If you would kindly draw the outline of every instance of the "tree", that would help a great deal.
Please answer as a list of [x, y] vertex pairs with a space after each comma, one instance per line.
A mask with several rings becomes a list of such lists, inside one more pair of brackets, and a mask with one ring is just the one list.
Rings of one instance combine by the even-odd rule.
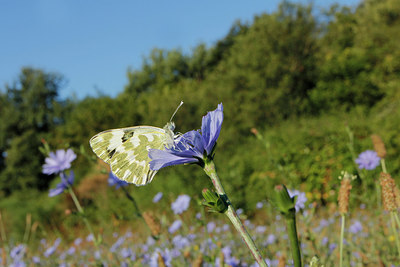
[[61, 75], [52, 73], [46, 73], [41, 70], [30, 68], [23, 68], [18, 79], [12, 86], [6, 85], [5, 90], [1, 95], [2, 106], [0, 110], [0, 150], [2, 153], [0, 156], [3, 163], [0, 170], [0, 191], [4, 194], [8, 194], [15, 190], [27, 188], [33, 188], [42, 189], [47, 188], [49, 177], [45, 175], [41, 174], [41, 165], [45, 157], [40, 154], [38, 148], [41, 144], [41, 139], [47, 137], [56, 126], [63, 122], [60, 111], [62, 107], [62, 103], [57, 100], [58, 91], [64, 83], [64, 79]]

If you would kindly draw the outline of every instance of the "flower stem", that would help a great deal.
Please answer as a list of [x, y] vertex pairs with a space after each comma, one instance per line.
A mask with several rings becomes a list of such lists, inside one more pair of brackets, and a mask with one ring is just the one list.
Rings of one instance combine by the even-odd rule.
[[84, 222], [87, 228], [92, 235], [94, 239], [94, 242], [96, 246], [97, 248], [99, 244], [97, 237], [94, 234], [94, 232], [88, 220], [85, 215], [84, 211], [77, 198], [71, 186], [68, 186], [68, 191], [78, 211], [82, 216]]
[[213, 161], [207, 161], [204, 166], [204, 170], [211, 180], [218, 194], [225, 196], [228, 204], [228, 208], [225, 212], [225, 214], [230, 220], [235, 228], [239, 233], [243, 241], [245, 242], [259, 266], [264, 267], [269, 266], [265, 262], [253, 240], [242, 223], [240, 219], [235, 210], [231, 204], [228, 197], [225, 192], [223, 188], [219, 178], [216, 172], [215, 165]]
[[344, 237], [345, 221], [345, 214], [342, 214], [341, 217], [341, 224], [340, 241], [340, 257], [339, 266], [342, 267], [343, 267], [343, 249]]
[[135, 209], [135, 213], [138, 217], [142, 217], [143, 219], [142, 213], [141, 213], [136, 201], [134, 198], [128, 191], [124, 186], [121, 186], [121, 187], [123, 190], [126, 196], [133, 204]]
[[382, 171], [385, 173], [387, 173], [386, 164], [385, 163], [385, 159], [383, 158], [381, 159], [381, 163]]
[[299, 242], [297, 233], [296, 222], [295, 212], [294, 212], [289, 215], [285, 217], [288, 233], [288, 238], [289, 236], [292, 251], [292, 255], [294, 264], [295, 267], [301, 267], [302, 265], [301, 260], [301, 256]]
[[394, 214], [396, 213], [393, 211], [391, 212], [390, 213], [391, 218], [391, 222], [393, 233], [393, 234], [395, 238], [396, 243], [399, 256], [400, 258], [400, 243], [398, 235], [396, 230], [395, 219]]

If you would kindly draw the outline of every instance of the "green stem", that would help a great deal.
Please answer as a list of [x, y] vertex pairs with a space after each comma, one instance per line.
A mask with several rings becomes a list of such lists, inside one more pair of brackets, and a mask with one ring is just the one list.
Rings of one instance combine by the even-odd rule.
[[386, 164], [385, 163], [385, 159], [383, 158], [381, 159], [381, 163], [382, 171], [385, 173], [387, 173]]
[[400, 230], [400, 221], [397, 213], [395, 212], [393, 212], [395, 220], [397, 224], [397, 226]]
[[394, 213], [396, 212], [392, 211], [390, 213], [391, 218], [391, 222], [393, 233], [393, 234], [395, 238], [396, 243], [399, 256], [400, 258], [400, 243], [398, 235], [396, 229]]
[[82, 216], [84, 222], [87, 228], [92, 235], [94, 239], [96, 247], [98, 247], [99, 243], [97, 238], [94, 234], [94, 232], [88, 220], [85, 215], [84, 211], [77, 198], [71, 186], [69, 186], [68, 189], [68, 191], [78, 211]]
[[300, 249], [296, 225], [296, 217], [295, 212], [294, 212], [284, 217], [285, 218], [288, 232], [288, 238], [289, 236], [292, 251], [292, 255], [294, 264], [295, 267], [301, 267], [302, 265]]
[[138, 217], [142, 217], [143, 219], [142, 213], [141, 213], [136, 201], [134, 198], [128, 191], [124, 186], [121, 186], [121, 187], [123, 190], [126, 196], [133, 204], [136, 212], [135, 212]]
[[242, 239], [248, 247], [256, 261], [260, 267], [268, 267], [261, 255], [258, 249], [253, 240], [242, 223], [234, 208], [232, 206], [227, 195], [226, 194], [223, 188], [219, 178], [216, 172], [215, 165], [213, 161], [207, 161], [204, 167], [204, 170], [209, 177], [210, 177], [213, 184], [218, 194], [225, 196], [228, 204], [228, 208], [225, 212], [225, 214], [230, 220], [235, 228], [240, 234]]
[[345, 216], [343, 213], [341, 216], [341, 224], [340, 241], [340, 257], [339, 266], [342, 267], [343, 267], [343, 249], [344, 237], [345, 221]]

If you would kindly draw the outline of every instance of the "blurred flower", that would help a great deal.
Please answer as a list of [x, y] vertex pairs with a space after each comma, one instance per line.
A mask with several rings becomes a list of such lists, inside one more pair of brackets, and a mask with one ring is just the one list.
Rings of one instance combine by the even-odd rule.
[[160, 261], [167, 267], [171, 266], [171, 262], [172, 258], [170, 251], [167, 249], [166, 248], [163, 252], [161, 249], [157, 248], [151, 256], [149, 263], [150, 267], [156, 267], [163, 266], [158, 262]]
[[75, 245], [78, 246], [82, 243], [82, 238], [79, 237], [75, 239], [74, 242]]
[[209, 233], [213, 231], [216, 227], [216, 223], [212, 221], [208, 223], [207, 224], [207, 230]]
[[113, 172], [110, 172], [109, 174], [108, 181], [108, 185], [111, 186], [115, 186], [116, 189], [119, 189], [120, 187], [129, 185], [130, 184], [126, 182], [117, 178]]
[[95, 241], [94, 235], [92, 233], [90, 234], [86, 237], [86, 241], [89, 242]]
[[292, 190], [294, 191], [288, 190], [288, 192], [291, 198], [294, 198], [292, 197], [297, 196], [297, 197], [295, 205], [295, 209], [297, 213], [300, 209], [304, 209], [307, 198], [305, 193], [298, 190]]
[[174, 221], [171, 225], [168, 230], [169, 233], [172, 234], [176, 232], [182, 225], [182, 221], [181, 220], [178, 220]]
[[243, 209], [240, 208], [236, 210], [237, 215], [239, 215], [243, 214]]
[[350, 224], [349, 231], [350, 232], [354, 234], [358, 234], [357, 233], [362, 231], [363, 228], [361, 222], [357, 220], [355, 220], [351, 226]]
[[276, 239], [276, 236], [273, 234], [269, 234], [265, 243], [267, 244], [265, 245], [270, 245], [274, 243], [275, 243]]
[[359, 169], [373, 170], [374, 169], [380, 164], [380, 159], [375, 151], [371, 150], [367, 150], [359, 154], [358, 158], [354, 161], [358, 164]]
[[50, 152], [49, 157], [48, 156], [45, 160], [45, 164], [43, 166], [43, 173], [49, 175], [54, 173], [58, 173], [64, 170], [71, 168], [71, 162], [76, 159], [76, 155], [71, 148], [66, 151], [61, 149], [54, 152]]
[[19, 261], [23, 256], [25, 252], [26, 247], [22, 244], [19, 245], [11, 249], [10, 253], [10, 257], [15, 261]]
[[67, 251], [67, 254], [70, 255], [74, 254], [76, 251], [75, 247], [71, 246]]
[[61, 239], [59, 238], [57, 238], [52, 246], [46, 249], [45, 253], [44, 251], [44, 256], [48, 258], [48, 257], [54, 253], [61, 242]]
[[163, 195], [163, 193], [162, 192], [158, 192], [154, 197], [152, 201], [154, 202], [152, 203], [157, 203], [158, 202], [162, 199]]
[[173, 245], [174, 243], [175, 248], [180, 249], [182, 249], [190, 245], [190, 242], [188, 238], [184, 237], [180, 236], [182, 235], [179, 235], [175, 236], [172, 240]]
[[39, 264], [40, 262], [40, 257], [36, 256], [33, 256], [32, 258], [32, 262], [36, 264]]
[[66, 189], [73, 184], [74, 178], [74, 172], [71, 170], [68, 177], [67, 178], [64, 172], [62, 172], [60, 173], [61, 181], [60, 183], [56, 185], [56, 188], [50, 189], [49, 192], [49, 197], [53, 197], [58, 195], [64, 192], [65, 188]]
[[112, 246], [111, 245], [110, 252], [115, 253], [118, 248], [124, 243], [125, 239], [124, 237], [120, 237]]
[[171, 205], [171, 207], [175, 214], [180, 214], [187, 210], [189, 206], [190, 202], [190, 197], [187, 195], [180, 195]]
[[267, 228], [266, 226], [257, 226], [255, 229], [255, 231], [256, 233], [261, 234], [265, 232]]
[[122, 248], [120, 253], [121, 257], [126, 258], [131, 257], [133, 254], [133, 252], [131, 248]]
[[258, 202], [256, 205], [257, 210], [258, 209], [261, 209], [263, 206], [263, 202]]
[[205, 157], [212, 157], [213, 151], [220, 133], [223, 120], [223, 108], [222, 103], [218, 105], [216, 110], [207, 113], [202, 120], [201, 132], [192, 130], [182, 135], [175, 139], [174, 144], [171, 148], [166, 148], [165, 150], [151, 149], [149, 151], [149, 156], [152, 160], [150, 163], [150, 170], [158, 170], [164, 167], [181, 164], [190, 163], [202, 163]]
[[329, 245], [329, 254], [331, 254], [337, 246], [337, 244], [336, 243], [332, 243], [330, 244]]

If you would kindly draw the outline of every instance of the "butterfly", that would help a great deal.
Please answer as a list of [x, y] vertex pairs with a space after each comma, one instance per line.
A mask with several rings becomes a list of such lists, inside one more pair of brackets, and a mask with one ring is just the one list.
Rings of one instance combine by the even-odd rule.
[[106, 130], [97, 134], [90, 139], [90, 145], [93, 151], [97, 156], [110, 165], [112, 172], [120, 179], [139, 186], [147, 184], [151, 182], [157, 172], [150, 169], [149, 164], [151, 160], [148, 155], [149, 149], [158, 149], [162, 150], [174, 146], [174, 140], [176, 137], [174, 133], [175, 125], [172, 119], [183, 102], [182, 101], [173, 114], [169, 122], [162, 128], [151, 126], [138, 126], [123, 128]]

